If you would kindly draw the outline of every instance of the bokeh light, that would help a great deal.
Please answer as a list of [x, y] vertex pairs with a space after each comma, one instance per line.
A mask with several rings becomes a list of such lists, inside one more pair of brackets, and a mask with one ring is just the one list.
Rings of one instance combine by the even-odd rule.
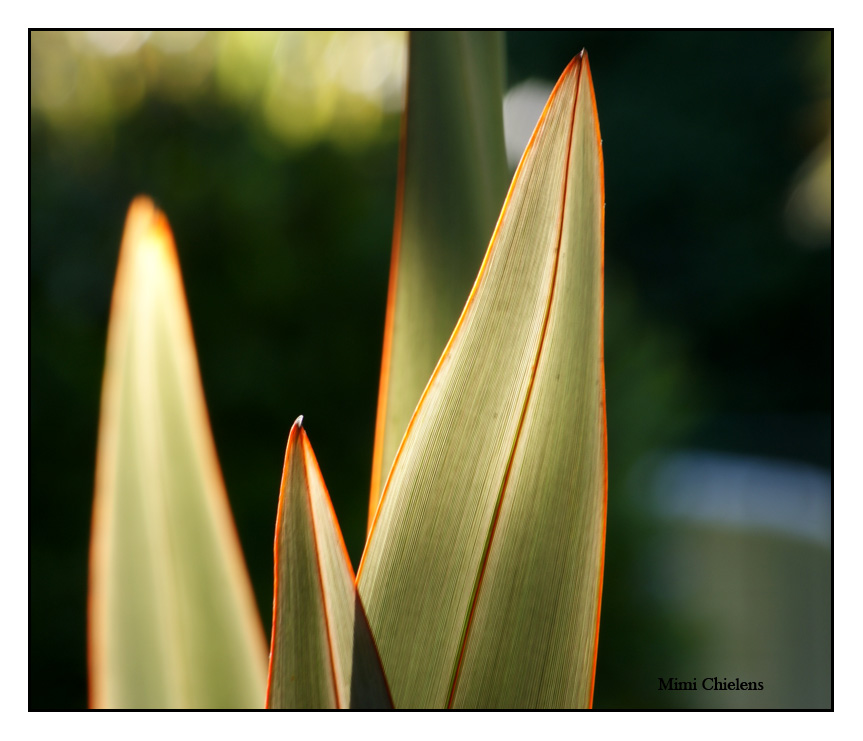
[[328, 139], [350, 146], [376, 136], [384, 115], [397, 112], [402, 104], [406, 65], [406, 33], [395, 31], [262, 31], [67, 31], [31, 33], [31, 107], [62, 133], [83, 135], [104, 130], [137, 110], [147, 96], [163, 97], [193, 105], [202, 99], [213, 99], [245, 111], [257, 118], [288, 147]]

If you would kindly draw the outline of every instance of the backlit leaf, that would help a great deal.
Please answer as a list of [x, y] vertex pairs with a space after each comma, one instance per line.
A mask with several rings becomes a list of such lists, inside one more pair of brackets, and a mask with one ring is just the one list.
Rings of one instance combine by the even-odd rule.
[[125, 226], [111, 308], [101, 406], [90, 566], [89, 625], [90, 702], [92, 706], [123, 708], [212, 707], [264, 707], [267, 646], [232, 519], [211, 434], [176, 251], [166, 218], [144, 197], [132, 202]]
[[598, 123], [587, 57], [571, 62], [554, 90], [515, 175], [476, 284], [409, 425], [385, 487], [358, 574], [358, 585], [397, 707], [586, 707], [591, 702], [597, 640], [605, 525], [606, 465], [604, 378], [602, 346], [604, 187]]
[[372, 522], [383, 484], [409, 421], [470, 291], [506, 192], [507, 173], [502, 110], [504, 52], [501, 32], [418, 31], [410, 33], [406, 112], [403, 118], [396, 212], [370, 497], [369, 528]]
[[392, 705], [378, 656], [355, 585], [354, 574], [328, 493], [300, 417], [292, 428], [287, 447], [279, 500], [274, 551], [275, 561], [274, 607], [267, 703], [269, 708], [388, 708]]

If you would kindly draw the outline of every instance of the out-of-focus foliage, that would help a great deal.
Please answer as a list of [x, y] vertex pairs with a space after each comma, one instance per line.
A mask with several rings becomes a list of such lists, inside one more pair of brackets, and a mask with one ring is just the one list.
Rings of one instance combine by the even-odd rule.
[[[100, 94], [88, 65], [103, 65], [112, 77], [148, 75], [154, 59], [172, 63], [178, 89], [197, 73], [195, 54], [216, 46], [210, 33], [190, 52], [159, 52], [154, 33], [135, 55], [101, 55], [84, 48], [87, 64], [45, 66], [39, 55], [67, 55], [72, 36], [32, 34], [30, 296], [30, 501], [41, 517], [30, 517], [30, 651], [30, 707], [83, 707], [86, 703], [85, 596], [99, 395], [111, 287], [125, 210], [135, 193], [150, 192], [169, 213], [177, 240], [214, 436], [263, 622], [268, 625], [272, 603], [272, 535], [279, 475], [289, 424], [302, 412], [355, 565], [363, 545], [396, 185], [400, 91], [380, 107], [380, 118], [348, 147], [347, 133], [286, 140], [269, 125], [261, 104], [271, 52], [261, 52], [242, 107], [222, 91], [213, 65], [194, 94], [148, 83], [135, 103], [112, 103], [110, 119], [47, 110], [42, 103], [76, 80], [71, 100]], [[691, 584], [736, 584], [726, 579], [720, 549], [738, 542], [732, 533], [701, 542], [691, 528], [674, 541], [675, 558], [657, 564], [652, 542], [671, 542], [671, 530], [644, 510], [646, 484], [637, 474], [646, 455], [686, 447], [805, 463], [829, 470], [832, 453], [832, 290], [830, 234], [822, 229], [807, 250], [789, 228], [786, 213], [798, 170], [829, 134], [829, 32], [572, 32], [507, 33], [508, 85], [534, 78], [549, 83], [582, 46], [590, 55], [602, 125], [607, 200], [605, 341], [609, 447], [608, 541], [594, 707], [669, 707], [686, 699], [656, 690], [657, 672], [676, 673], [727, 642], [730, 632], [698, 618], [707, 600], [687, 618], [669, 593], [668, 572], [682, 585], [681, 558], [700, 567]], [[812, 579], [786, 581], [784, 550], [753, 544], [749, 552], [761, 574], [784, 573], [774, 598], [815, 605], [823, 598], [824, 560], [807, 545], [798, 549]], [[830, 656], [794, 646], [797, 635], [814, 635], [812, 612], [781, 625], [789, 654], [823, 666]], [[313, 80], [320, 70], [283, 65], [282, 77]], [[760, 667], [787, 667], [774, 653], [759, 656]], [[53, 464], [46, 467], [36, 453], [51, 449]], [[693, 557], [692, 540], [710, 548]], [[759, 613], [758, 627], [775, 623]]]
[[376, 430], [369, 509], [370, 529], [382, 490], [410, 418], [464, 306], [501, 209], [508, 184], [502, 108], [504, 65], [503, 34], [498, 32], [446, 31], [411, 32], [408, 88], [400, 148], [399, 177]]
[[815, 37], [810, 45], [800, 51], [809, 88], [815, 98], [808, 108], [802, 125], [809, 136], [821, 136], [821, 141], [799, 168], [795, 176], [785, 212], [787, 230], [790, 237], [803, 246], [814, 247], [824, 246], [831, 240], [832, 218], [832, 65], [832, 38], [826, 32]]
[[289, 145], [302, 146], [325, 138], [351, 145], [375, 137], [384, 116], [400, 108], [405, 65], [405, 34], [401, 32], [191, 31], [67, 31], [31, 33], [31, 105], [60, 131], [74, 130], [80, 135], [103, 134], [121, 120], [136, 114], [148, 98], [161, 97], [189, 109], [211, 96], [261, 121], [270, 132]]

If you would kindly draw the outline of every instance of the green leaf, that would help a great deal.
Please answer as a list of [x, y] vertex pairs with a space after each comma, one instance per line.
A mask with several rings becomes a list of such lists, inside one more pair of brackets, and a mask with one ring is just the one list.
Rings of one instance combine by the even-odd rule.
[[406, 113], [403, 118], [398, 188], [370, 498], [369, 521], [370, 528], [384, 482], [418, 401], [464, 305], [491, 234], [506, 191], [507, 173], [502, 111], [504, 52], [501, 32], [419, 31], [410, 33]]
[[592, 84], [586, 55], [571, 62], [557, 84], [517, 170], [474, 289], [417, 408], [390, 473], [358, 573], [358, 586], [397, 707], [584, 707], [590, 705], [597, 643], [605, 526], [606, 450], [602, 336], [603, 298], [603, 166]]
[[117, 708], [220, 707], [263, 707], [265, 694], [266, 643], [230, 511], [209, 424], [177, 256], [168, 222], [148, 198], [137, 198], [130, 207], [121, 248], [111, 310], [101, 404], [90, 566], [89, 625], [90, 702], [92, 706]]
[[326, 487], [300, 417], [293, 426], [288, 441], [279, 501], [274, 551], [275, 559], [274, 607], [267, 703], [268, 708], [390, 708], [392, 704], [378, 656], [355, 585], [354, 574]]

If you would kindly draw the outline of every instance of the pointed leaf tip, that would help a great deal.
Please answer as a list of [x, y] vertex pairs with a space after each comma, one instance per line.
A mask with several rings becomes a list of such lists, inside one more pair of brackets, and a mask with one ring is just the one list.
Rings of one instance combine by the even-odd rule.
[[274, 549], [275, 564], [273, 624], [266, 704], [271, 708], [388, 708], [392, 704], [375, 645], [368, 627], [365, 612], [357, 594], [353, 571], [327, 490], [311, 445], [301, 425], [302, 415], [292, 427], [287, 446], [279, 500]]
[[604, 379], [602, 348], [603, 181], [595, 103], [584, 54], [572, 59], [554, 88], [515, 174], [488, 251], [467, 304], [414, 413], [393, 463], [360, 566], [357, 582], [397, 705], [409, 707], [587, 707], [591, 703], [603, 556], [606, 478]]

